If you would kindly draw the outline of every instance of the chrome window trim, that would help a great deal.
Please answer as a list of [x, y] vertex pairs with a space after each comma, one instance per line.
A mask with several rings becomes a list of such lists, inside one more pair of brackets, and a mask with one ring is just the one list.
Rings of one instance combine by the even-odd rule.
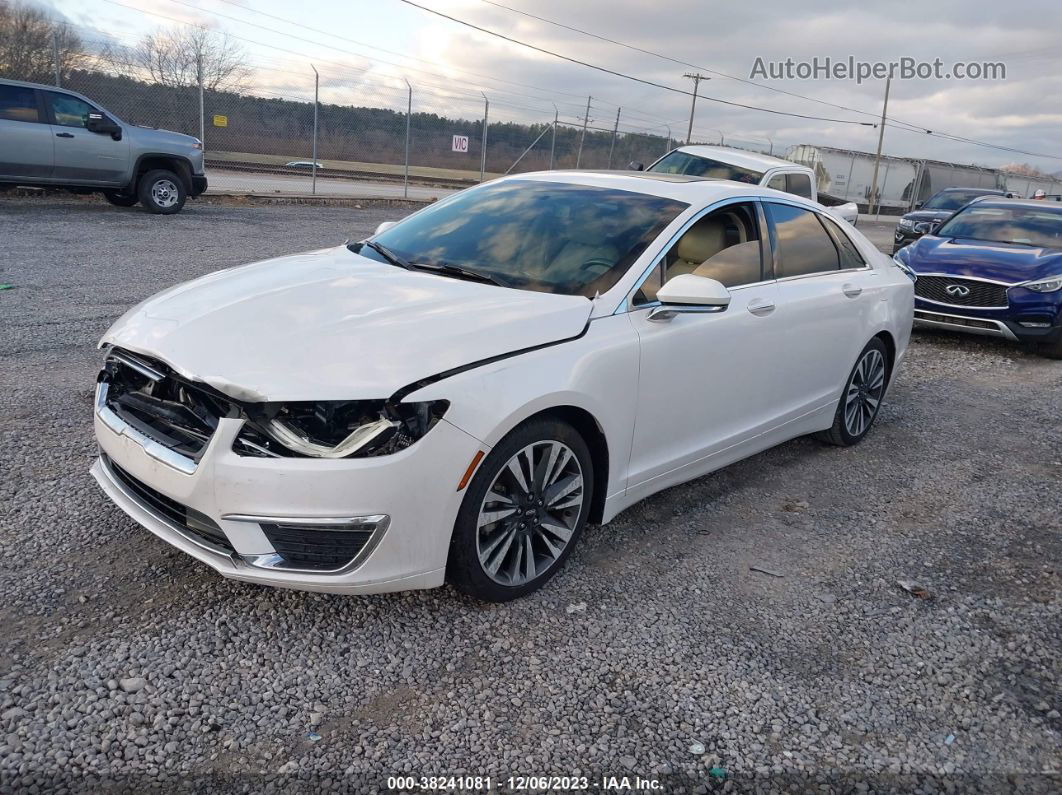
[[[699, 210], [678, 228], [654, 257], [622, 299], [613, 314], [623, 314], [660, 305], [658, 301], [634, 306], [632, 302], [633, 297], [682, 235], [694, 224], [706, 215], [732, 204], [753, 203], [757, 204], [757, 221], [762, 227], [765, 223], [760, 196], [739, 196], [720, 200]], [[768, 252], [764, 252], [765, 229], [760, 229], [761, 270], [768, 260], [766, 256], [770, 249], [769, 240], [767, 245]], [[755, 283], [726, 289], [732, 291], [773, 282], [773, 278]]]

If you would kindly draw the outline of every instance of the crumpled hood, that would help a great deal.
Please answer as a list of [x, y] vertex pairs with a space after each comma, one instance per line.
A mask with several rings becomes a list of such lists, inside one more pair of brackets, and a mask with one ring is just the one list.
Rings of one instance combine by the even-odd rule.
[[1012, 284], [1062, 274], [1062, 251], [1051, 248], [1039, 248], [1014, 244], [942, 238], [927, 234], [911, 246], [907, 262], [916, 273], [938, 273], [995, 280]]
[[593, 304], [587, 298], [505, 288], [404, 269], [370, 260], [341, 247], [286, 257], [222, 271], [173, 287], [144, 301], [120, 318], [100, 341], [160, 359], [185, 376], [206, 383], [237, 400], [260, 401], [384, 399], [411, 383], [464, 365], [524, 349], [578, 336], [585, 329]]

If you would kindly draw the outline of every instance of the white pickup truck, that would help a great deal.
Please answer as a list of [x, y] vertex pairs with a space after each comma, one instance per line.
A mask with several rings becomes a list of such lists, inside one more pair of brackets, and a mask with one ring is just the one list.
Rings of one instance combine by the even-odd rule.
[[[654, 172], [691, 175], [730, 180], [763, 186], [818, 201], [854, 226], [858, 219], [858, 208], [856, 204], [817, 192], [814, 173], [810, 168], [776, 157], [722, 147], [702, 145], [689, 145], [674, 149], [643, 170]], [[642, 170], [641, 164], [632, 163], [630, 167], [635, 170]]]

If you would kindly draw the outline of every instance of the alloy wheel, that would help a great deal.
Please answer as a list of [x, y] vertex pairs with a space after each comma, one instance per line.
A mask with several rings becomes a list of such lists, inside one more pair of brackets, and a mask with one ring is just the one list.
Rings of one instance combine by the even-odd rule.
[[520, 450], [499, 470], [485, 496], [478, 515], [476, 537], [478, 557], [483, 570], [493, 581], [506, 586], [520, 586], [537, 578], [554, 566], [566, 549], [578, 524], [586, 496], [583, 474], [578, 458], [568, 446], [554, 439], [531, 443]]
[[179, 193], [176, 185], [170, 179], [160, 179], [153, 183], [151, 189], [151, 194], [152, 198], [159, 207], [166, 208], [174, 206], [177, 202]]
[[884, 357], [880, 351], [872, 348], [866, 352], [857, 364], [848, 385], [844, 410], [845, 429], [852, 437], [858, 437], [864, 433], [874, 418], [878, 410], [884, 390], [886, 369]]

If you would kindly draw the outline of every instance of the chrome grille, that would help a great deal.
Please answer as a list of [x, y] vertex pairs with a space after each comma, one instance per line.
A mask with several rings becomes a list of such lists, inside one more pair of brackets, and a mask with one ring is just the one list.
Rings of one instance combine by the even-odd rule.
[[107, 383], [106, 404], [116, 415], [146, 437], [180, 455], [197, 460], [211, 439], [220, 419], [229, 412], [229, 407], [223, 400], [180, 377], [164, 364], [139, 354], [132, 354], [120, 349], [111, 349], [99, 378]]
[[1008, 306], [1007, 286], [999, 284], [955, 277], [924, 275], [919, 275], [915, 287], [916, 296], [927, 300], [947, 305], [980, 308], [1004, 308]]

